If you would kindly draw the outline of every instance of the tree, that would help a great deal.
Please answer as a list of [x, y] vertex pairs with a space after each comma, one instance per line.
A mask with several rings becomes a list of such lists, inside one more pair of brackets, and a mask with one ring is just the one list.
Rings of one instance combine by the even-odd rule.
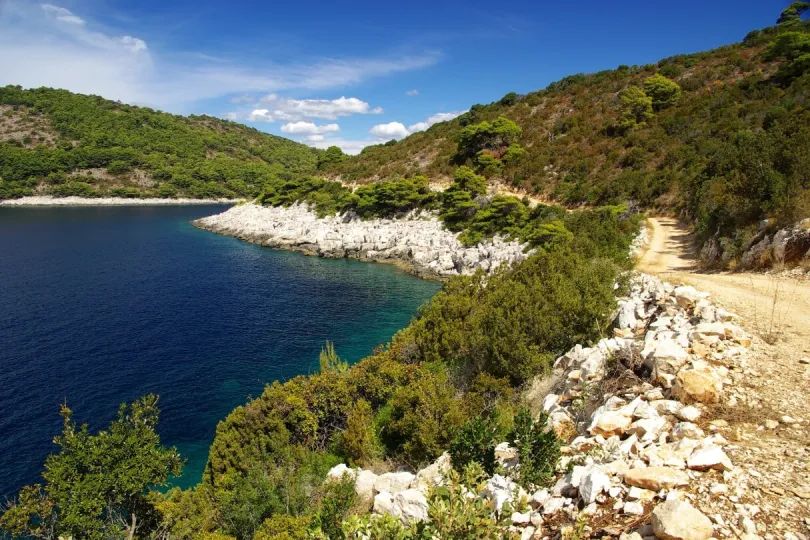
[[334, 345], [331, 341], [327, 341], [324, 348], [323, 347], [319, 355], [319, 364], [321, 373], [334, 372], [343, 373], [348, 370], [348, 363], [340, 359], [335, 350]]
[[644, 80], [644, 90], [647, 96], [652, 97], [652, 104], [655, 110], [660, 110], [665, 109], [676, 104], [680, 98], [682, 92], [680, 86], [675, 82], [660, 74], [656, 74]]
[[37, 485], [23, 487], [17, 499], [0, 518], [0, 528], [14, 536], [30, 536], [43, 539], [52, 539], [60, 536], [96, 540], [106, 539], [123, 534], [129, 539], [143, 535], [156, 526], [158, 515], [146, 495], [148, 487], [165, 485], [170, 475], [179, 475], [184, 461], [175, 449], [163, 447], [155, 430], [159, 415], [157, 395], [147, 395], [129, 405], [121, 404], [117, 417], [106, 430], [91, 436], [86, 425], [79, 427], [72, 421], [72, 411], [66, 406], [62, 406], [63, 432], [53, 440], [61, 449], [46, 459], [44, 472], [45, 486]]
[[503, 116], [499, 117], [491, 123], [486, 121], [477, 124], [469, 125], [462, 129], [460, 134], [457, 155], [464, 158], [470, 157], [485, 149], [498, 149], [516, 142], [522, 134], [522, 130], [517, 123]]
[[317, 165], [318, 169], [325, 169], [332, 165], [340, 162], [346, 159], [347, 156], [344, 153], [339, 147], [334, 145], [327, 148], [327, 150], [319, 157]]
[[794, 24], [801, 21], [801, 16], [810, 9], [810, 3], [801, 1], [797, 1], [790, 4], [785, 10], [781, 12], [780, 16], [777, 20], [777, 24], [780, 25]]
[[653, 117], [653, 103], [652, 98], [648, 97], [642, 89], [636, 86], [631, 86], [619, 92], [620, 106], [619, 128], [623, 131], [627, 131], [644, 124]]
[[347, 425], [342, 442], [343, 450], [350, 465], [364, 465], [369, 459], [373, 458], [376, 452], [376, 444], [375, 435], [372, 427], [373, 421], [373, 412], [370, 403], [364, 399], [359, 399], [349, 413], [347, 417]]

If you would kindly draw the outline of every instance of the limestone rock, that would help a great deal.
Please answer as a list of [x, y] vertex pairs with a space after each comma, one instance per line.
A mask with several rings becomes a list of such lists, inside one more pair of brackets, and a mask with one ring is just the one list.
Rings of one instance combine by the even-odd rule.
[[688, 485], [689, 481], [689, 477], [682, 471], [666, 467], [656, 467], [638, 468], [627, 471], [624, 476], [624, 481], [629, 485], [651, 490], [656, 491], [663, 489], [669, 489], [675, 487]]
[[374, 486], [377, 479], [377, 475], [371, 471], [365, 470], [359, 470], [356, 476], [355, 483], [355, 491], [359, 498], [364, 501], [370, 501], [374, 496]]
[[394, 494], [408, 489], [416, 478], [415, 475], [409, 472], [395, 472], [391, 473], [385, 473], [378, 476], [374, 484], [374, 489], [379, 492], [385, 491]]
[[579, 494], [583, 501], [586, 505], [595, 502], [598, 495], [609, 488], [611, 484], [610, 477], [597, 467], [592, 467], [581, 477], [579, 488]]
[[374, 498], [373, 508], [373, 512], [377, 514], [393, 514], [393, 495], [387, 492], [379, 492]]
[[701, 512], [693, 507], [690, 503], [680, 500], [670, 500], [656, 507], [652, 514], [652, 524], [655, 535], [662, 540], [706, 540], [712, 536], [714, 531], [711, 521]]
[[428, 503], [426, 497], [421, 491], [414, 489], [408, 489], [394, 494], [393, 503], [392, 514], [400, 518], [401, 521], [405, 523], [412, 521], [425, 521], [428, 517]]
[[730, 460], [721, 447], [713, 444], [708, 444], [697, 447], [687, 459], [687, 465], [690, 469], [699, 470], [703, 470], [714, 469], [722, 471], [732, 470], [733, 466]]
[[609, 437], [615, 435], [621, 435], [625, 433], [632, 423], [632, 418], [624, 414], [620, 411], [605, 411], [600, 414], [595, 414], [591, 425], [588, 430], [593, 435], [601, 435], [604, 437]]
[[694, 366], [696, 367], [681, 369], [677, 374], [673, 388], [673, 395], [682, 401], [689, 403], [693, 402], [710, 403], [715, 403], [719, 402], [720, 397], [723, 385], [718, 375], [709, 366]]

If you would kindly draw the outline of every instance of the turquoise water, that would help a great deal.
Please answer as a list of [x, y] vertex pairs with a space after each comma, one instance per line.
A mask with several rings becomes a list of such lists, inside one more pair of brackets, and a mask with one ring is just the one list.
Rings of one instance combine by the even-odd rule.
[[149, 392], [160, 394], [162, 414], [159, 430], [165, 443], [176, 446], [189, 461], [178, 485], [187, 486], [199, 481], [216, 426], [234, 407], [259, 394], [266, 383], [317, 370], [318, 352], [326, 339], [334, 341], [338, 354], [354, 363], [409, 323], [419, 306], [440, 288], [438, 283], [417, 279], [390, 265], [323, 259], [264, 248], [196, 229], [188, 221], [221, 211], [224, 207], [131, 207], [127, 208], [0, 208], [0, 435], [0, 501], [28, 483], [37, 482], [44, 458], [53, 450], [52, 437], [60, 431], [59, 405], [67, 400], [78, 422], [88, 422], [92, 430], [102, 428], [113, 418], [119, 404]]

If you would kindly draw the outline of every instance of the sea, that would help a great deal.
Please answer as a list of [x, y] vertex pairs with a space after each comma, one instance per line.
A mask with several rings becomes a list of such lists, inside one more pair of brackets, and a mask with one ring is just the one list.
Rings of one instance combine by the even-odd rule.
[[314, 257], [266, 248], [194, 228], [189, 221], [226, 210], [226, 206], [51, 207], [0, 207], [0, 502], [13, 495], [24, 485], [40, 482], [45, 457], [57, 450], [52, 440], [61, 431], [60, 405], [71, 407], [76, 423], [86, 423], [93, 432], [110, 425], [120, 404], [150, 393], [158, 394], [161, 414], [158, 430], [163, 444], [177, 447], [187, 461], [183, 475], [171, 483], [185, 488], [199, 482], [217, 426], [234, 408], [259, 395], [267, 383], [317, 371], [319, 351], [329, 339], [340, 357], [354, 363], [386, 343], [417, 314], [419, 307], [439, 290], [441, 284], [416, 278], [391, 265]]

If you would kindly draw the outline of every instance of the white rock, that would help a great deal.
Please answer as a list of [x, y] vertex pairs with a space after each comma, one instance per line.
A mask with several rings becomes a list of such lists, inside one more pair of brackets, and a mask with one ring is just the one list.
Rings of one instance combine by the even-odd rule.
[[374, 496], [374, 486], [377, 479], [377, 475], [371, 471], [365, 470], [359, 470], [356, 476], [355, 485], [355, 491], [361, 500], [370, 501]]
[[518, 525], [525, 525], [530, 523], [531, 519], [531, 515], [529, 512], [523, 513], [517, 512], [513, 512], [511, 516], [511, 520], [513, 524]]
[[672, 431], [671, 436], [673, 440], [678, 440], [686, 438], [693, 439], [699, 439], [704, 437], [704, 432], [696, 425], [690, 422], [681, 422], [676, 424]]
[[564, 508], [568, 501], [568, 499], [559, 497], [555, 497], [546, 501], [543, 505], [543, 515], [551, 515], [556, 513], [560, 511]]
[[385, 473], [378, 476], [375, 482], [374, 487], [377, 492], [386, 491], [393, 494], [408, 489], [414, 481], [416, 477], [411, 472], [397, 472]]
[[595, 502], [598, 495], [608, 489], [611, 484], [610, 477], [597, 467], [591, 467], [582, 477], [579, 486], [579, 494], [583, 501], [586, 505]]
[[412, 521], [425, 521], [428, 517], [428, 503], [424, 494], [420, 491], [416, 489], [408, 489], [395, 494], [394, 496], [392, 514], [400, 518], [401, 521], [405, 523]]
[[696, 302], [705, 297], [705, 295], [698, 293], [694, 287], [690, 286], [682, 286], [675, 288], [674, 293], [678, 305], [684, 308], [689, 308], [695, 305]]
[[527, 525], [523, 530], [520, 537], [520, 540], [530, 540], [535, 538], [536, 532], [536, 528], [532, 525]]
[[639, 502], [626, 502], [623, 507], [623, 513], [631, 515], [641, 515], [644, 513], [644, 509], [643, 505]]
[[715, 469], [722, 471], [727, 471], [732, 470], [733, 466], [730, 460], [721, 447], [711, 444], [697, 447], [687, 459], [687, 465], [690, 469], [699, 470]]
[[387, 492], [380, 492], [374, 497], [373, 512], [377, 514], [393, 514], [393, 495]]
[[656, 507], [652, 514], [652, 524], [655, 535], [662, 540], [706, 540], [712, 536], [714, 531], [711, 521], [703, 513], [696, 509], [688, 502], [681, 500], [664, 501], [664, 503]]
[[691, 405], [685, 406], [678, 410], [675, 414], [680, 420], [690, 422], [694, 422], [699, 419], [702, 413], [697, 407]]
[[444, 484], [445, 478], [451, 467], [451, 462], [449, 454], [445, 452], [433, 463], [429, 466], [417, 472], [415, 482], [416, 487], [424, 491], [432, 487]]
[[341, 463], [331, 468], [327, 473], [327, 479], [334, 480], [340, 480], [347, 474], [353, 478], [356, 476], [357, 472], [353, 469], [349, 468], [346, 464]]

